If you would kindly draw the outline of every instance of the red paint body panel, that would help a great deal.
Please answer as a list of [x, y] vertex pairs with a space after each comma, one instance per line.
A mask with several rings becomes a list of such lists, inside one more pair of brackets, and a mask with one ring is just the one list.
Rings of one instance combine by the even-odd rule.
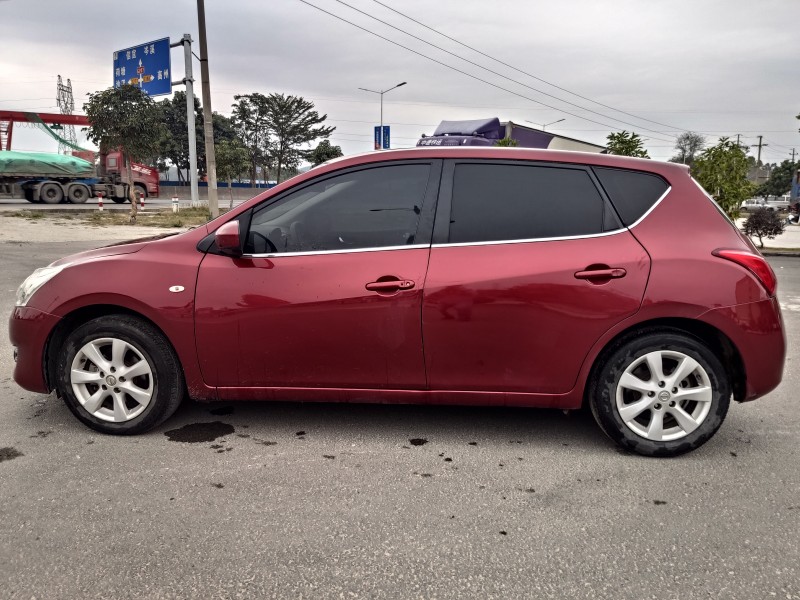
[[561, 407], [567, 395], [502, 392], [439, 390], [369, 389], [289, 387], [223, 387], [219, 389], [219, 399], [234, 400], [256, 400], [312, 402], [381, 403], [458, 405], [463, 406], [485, 406], [489, 405], [546, 408]]
[[[623, 231], [614, 235], [568, 240], [503, 244], [433, 247], [425, 290], [423, 326], [428, 373], [431, 389], [484, 390], [562, 394], [573, 388], [582, 362], [595, 340], [610, 328], [639, 309], [649, 273], [649, 257], [629, 232]], [[626, 269], [627, 276], [595, 283], [576, 278], [574, 274], [592, 265]]]
[[[425, 248], [385, 251], [237, 259], [208, 254], [200, 268], [197, 291], [197, 347], [205, 380], [212, 386], [295, 386], [377, 388], [425, 388], [425, 380], [420, 319], [422, 289], [429, 251]], [[391, 294], [368, 291], [364, 285], [387, 276], [415, 281], [415, 288]]]
[[781, 380], [784, 367], [786, 351], [786, 340], [778, 298], [774, 297], [756, 302], [715, 309], [701, 315], [700, 320], [709, 324], [726, 333], [733, 343], [740, 351], [746, 371], [746, 394], [743, 400], [747, 401], [762, 397], [777, 387]]
[[31, 307], [15, 307], [9, 322], [9, 335], [12, 346], [17, 348], [17, 359], [15, 364], [13, 376], [15, 381], [22, 387], [28, 390], [40, 393], [49, 393], [45, 380], [43, 367], [44, 363], [43, 354], [49, 333], [57, 324], [60, 318]]
[[[786, 346], [779, 306], [749, 270], [710, 253], [720, 247], [756, 251], [718, 212], [712, 203], [698, 198], [699, 191], [682, 165], [603, 155], [542, 150], [471, 147], [390, 151], [336, 160], [274, 187], [202, 228], [162, 240], [100, 249], [61, 260], [68, 267], [34, 294], [27, 307], [15, 309], [10, 323], [10, 337], [20, 352], [14, 378], [25, 388], [43, 392], [42, 348], [59, 319], [87, 305], [118, 305], [153, 320], [174, 345], [184, 370], [190, 395], [195, 398], [404, 402], [579, 407], [592, 365], [609, 342], [632, 327], [662, 318], [693, 319], [715, 327], [732, 341], [741, 355], [746, 374], [746, 400], [766, 394], [780, 382]], [[660, 174], [672, 185], [671, 191], [638, 225], [613, 235], [567, 240], [319, 254], [236, 259], [199, 252], [195, 245], [209, 233], [263, 201], [309, 180], [340, 169], [379, 161], [408, 160], [423, 157], [546, 161], [625, 168]], [[626, 276], [600, 284], [574, 278], [574, 273], [599, 264], [625, 269]], [[414, 282], [414, 287], [389, 295], [364, 287], [387, 275]], [[179, 294], [168, 292], [176, 284], [186, 288]]]
[[[78, 309], [89, 306], [118, 306], [142, 315], [157, 325], [166, 335], [174, 346], [184, 370], [188, 387], [192, 395], [199, 398], [214, 398], [216, 391], [202, 384], [194, 341], [194, 291], [198, 267], [203, 255], [195, 249], [196, 243], [206, 235], [206, 228], [202, 227], [187, 233], [150, 242], [111, 246], [68, 257], [54, 263], [69, 265], [57, 276], [58, 286], [48, 281], [29, 301], [28, 307], [62, 318]], [[47, 319], [35, 335], [47, 340], [56, 322]], [[179, 284], [185, 288], [182, 293], [171, 293], [168, 288]]]

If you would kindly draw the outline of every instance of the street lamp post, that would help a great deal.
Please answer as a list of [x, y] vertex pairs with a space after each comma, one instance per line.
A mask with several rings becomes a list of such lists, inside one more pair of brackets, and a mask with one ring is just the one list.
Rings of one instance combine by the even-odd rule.
[[561, 119], [548, 123], [541, 125], [528, 120], [525, 120], [526, 122], [541, 126], [542, 127], [542, 131], [546, 131], [546, 127], [553, 124], [564, 121], [565, 119], [566, 118], [561, 118]]
[[378, 91], [365, 88], [358, 88], [360, 90], [378, 94], [380, 95], [380, 117], [381, 147], [383, 140], [383, 95], [388, 92], [399, 87], [406, 85], [407, 82], [402, 82], [392, 87], [382, 91]]

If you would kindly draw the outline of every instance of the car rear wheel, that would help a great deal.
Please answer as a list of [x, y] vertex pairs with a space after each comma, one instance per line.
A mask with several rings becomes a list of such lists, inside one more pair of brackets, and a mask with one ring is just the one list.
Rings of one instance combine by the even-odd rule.
[[647, 456], [676, 456], [698, 448], [712, 437], [724, 421], [730, 403], [731, 389], [725, 369], [709, 347], [699, 339], [678, 330], [652, 331], [628, 341], [611, 352], [599, 370], [590, 389], [590, 405], [595, 419], [606, 434], [623, 448]]
[[114, 315], [97, 318], [78, 327], [68, 336], [57, 361], [57, 387], [59, 394], [76, 417], [91, 428], [104, 433], [128, 435], [142, 433], [156, 426], [173, 414], [183, 398], [184, 383], [180, 364], [171, 346], [161, 332], [147, 322], [127, 315]]

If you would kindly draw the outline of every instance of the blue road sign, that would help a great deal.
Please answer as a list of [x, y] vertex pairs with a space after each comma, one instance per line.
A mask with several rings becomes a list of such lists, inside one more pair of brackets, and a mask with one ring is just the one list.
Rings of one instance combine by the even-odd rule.
[[386, 125], [387, 126], [383, 126], [382, 145], [382, 149], [390, 149], [390, 126]]
[[381, 147], [381, 127], [379, 126], [375, 126], [374, 129], [374, 149], [378, 151]]
[[138, 86], [146, 93], [151, 96], [163, 95], [171, 93], [171, 78], [170, 44], [169, 37], [121, 50], [113, 53], [113, 60], [114, 88], [119, 87], [124, 84], [129, 84]]

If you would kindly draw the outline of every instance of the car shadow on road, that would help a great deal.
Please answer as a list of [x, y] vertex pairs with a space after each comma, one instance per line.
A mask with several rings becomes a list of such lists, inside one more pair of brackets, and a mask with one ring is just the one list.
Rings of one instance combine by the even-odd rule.
[[317, 437], [328, 440], [357, 440], [362, 443], [406, 445], [411, 439], [442, 443], [487, 444], [522, 444], [554, 449], [569, 446], [584, 449], [616, 451], [616, 447], [598, 428], [588, 410], [566, 412], [552, 409], [493, 407], [373, 404], [262, 402], [243, 401], [208, 403], [185, 402], [174, 416], [155, 431], [163, 432], [198, 423], [220, 422], [231, 425], [240, 433], [246, 432], [272, 438], [295, 437], [300, 431], [306, 438]]

